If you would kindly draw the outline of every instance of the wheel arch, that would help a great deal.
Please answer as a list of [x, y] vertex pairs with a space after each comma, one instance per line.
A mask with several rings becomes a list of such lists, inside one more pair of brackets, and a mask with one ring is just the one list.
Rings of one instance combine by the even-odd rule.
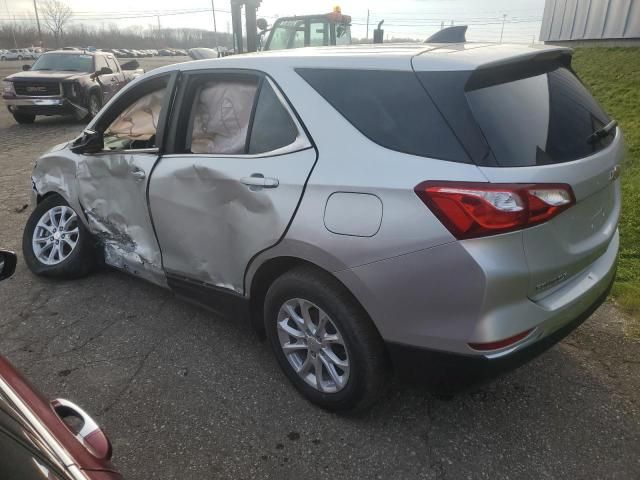
[[307, 267], [318, 272], [319, 274], [328, 276], [338, 285], [345, 290], [369, 318], [380, 335], [380, 333], [366, 308], [343, 282], [329, 270], [309, 260], [298, 257], [282, 255], [270, 258], [262, 263], [255, 271], [251, 277], [247, 291], [249, 300], [249, 304], [251, 323], [255, 331], [261, 338], [265, 338], [263, 308], [267, 292], [275, 280], [287, 272], [300, 267]]

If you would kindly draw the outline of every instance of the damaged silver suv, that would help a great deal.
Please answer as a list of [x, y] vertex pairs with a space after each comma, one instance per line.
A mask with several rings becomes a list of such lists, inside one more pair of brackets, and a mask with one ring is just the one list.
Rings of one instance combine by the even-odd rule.
[[185, 63], [158, 69], [136, 80], [113, 98], [75, 141], [56, 146], [37, 161], [33, 175], [35, 209], [26, 226], [23, 245], [26, 262], [36, 274], [64, 278], [86, 276], [99, 260], [219, 311], [231, 311], [236, 318], [247, 316], [267, 337], [286, 376], [309, 400], [330, 410], [349, 410], [369, 406], [386, 386], [391, 370], [448, 385], [479, 379], [522, 363], [552, 345], [585, 320], [605, 298], [615, 275], [619, 239], [621, 132], [572, 72], [570, 49], [476, 44], [423, 44], [291, 50]]

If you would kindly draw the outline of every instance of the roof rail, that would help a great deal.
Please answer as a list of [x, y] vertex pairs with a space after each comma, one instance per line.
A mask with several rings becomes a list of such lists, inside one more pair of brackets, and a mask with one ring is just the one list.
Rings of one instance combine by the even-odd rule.
[[461, 25], [459, 26], [453, 26], [445, 28], [437, 32], [428, 38], [424, 43], [466, 43], [466, 33], [468, 26], [466, 25]]

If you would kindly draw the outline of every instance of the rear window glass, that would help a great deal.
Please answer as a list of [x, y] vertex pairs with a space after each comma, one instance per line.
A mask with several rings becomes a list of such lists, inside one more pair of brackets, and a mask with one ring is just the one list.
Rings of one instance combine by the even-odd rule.
[[474, 116], [495, 156], [498, 165], [508, 167], [529, 166], [561, 163], [589, 156], [611, 143], [615, 131], [598, 142], [591, 143], [587, 140], [593, 132], [611, 121], [606, 114], [576, 76], [566, 68], [562, 67], [547, 73], [467, 92], [467, 98]]
[[384, 147], [404, 153], [459, 162], [470, 163], [469, 158], [451, 130], [438, 111], [416, 76], [413, 72], [336, 69], [297, 69], [298, 73], [326, 100], [357, 129], [371, 140]]
[[249, 154], [258, 154], [273, 151], [291, 144], [296, 140], [298, 132], [296, 126], [288, 113], [276, 95], [269, 83], [265, 81], [261, 89], [255, 111], [249, 145]]

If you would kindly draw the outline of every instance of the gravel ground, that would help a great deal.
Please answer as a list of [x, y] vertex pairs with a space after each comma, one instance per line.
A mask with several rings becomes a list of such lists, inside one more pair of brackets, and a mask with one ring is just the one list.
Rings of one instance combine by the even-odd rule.
[[[33, 276], [20, 261], [16, 276], [0, 284], [0, 352], [17, 365], [47, 397], [67, 397], [87, 409], [105, 427], [114, 444], [115, 462], [127, 479], [346, 478], [354, 479], [473, 478], [595, 478], [640, 479], [640, 344], [623, 336], [624, 317], [609, 303], [562, 343], [529, 364], [477, 390], [449, 399], [437, 398], [421, 387], [395, 383], [384, 401], [366, 415], [349, 418], [323, 412], [303, 400], [287, 382], [265, 344], [258, 341], [243, 323], [218, 317], [174, 298], [170, 293], [115, 271], [105, 270], [77, 282], [52, 282]], [[22, 230], [29, 213], [29, 177], [34, 158], [51, 146], [77, 134], [83, 125], [67, 118], [44, 118], [29, 126], [16, 125], [4, 109], [0, 113], [0, 246], [19, 251]]]

